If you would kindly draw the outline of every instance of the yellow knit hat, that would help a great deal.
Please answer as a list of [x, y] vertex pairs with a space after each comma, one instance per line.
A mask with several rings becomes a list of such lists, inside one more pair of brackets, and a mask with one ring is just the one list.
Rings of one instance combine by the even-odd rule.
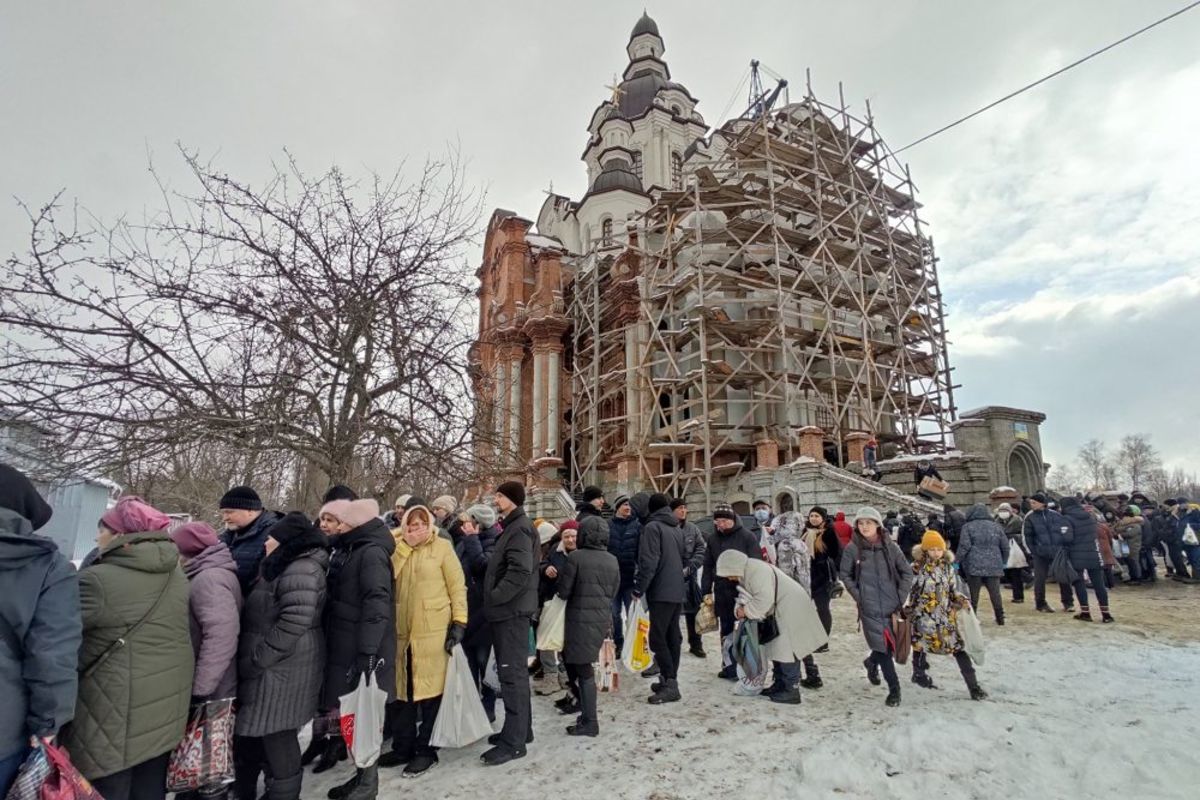
[[922, 549], [926, 551], [934, 549], [946, 550], [946, 543], [942, 535], [936, 531], [932, 530], [927, 530], [923, 536], [921, 543]]

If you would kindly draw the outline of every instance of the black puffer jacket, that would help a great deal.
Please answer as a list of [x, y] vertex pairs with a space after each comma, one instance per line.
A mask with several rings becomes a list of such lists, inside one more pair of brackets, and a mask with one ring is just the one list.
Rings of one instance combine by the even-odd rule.
[[359, 676], [356, 667], [360, 656], [376, 655], [383, 663], [376, 670], [377, 684], [391, 693], [395, 687], [395, 654], [394, 586], [391, 559], [396, 543], [382, 520], [372, 519], [365, 524], [329, 539], [334, 546], [327, 579], [327, 601], [324, 614], [327, 652], [323, 708], [333, 708], [339, 697], [350, 692], [357, 684]]
[[[819, 546], [815, 544], [811, 556], [810, 569], [811, 595], [815, 598], [830, 593], [839, 579], [841, 548], [840, 541], [827, 519], [827, 525], [819, 535]], [[805, 534], [806, 539], [810, 531], [806, 527]]]
[[1003, 575], [1009, 555], [1010, 543], [1003, 527], [993, 521], [984, 504], [975, 504], [971, 508], [962, 531], [959, 548], [956, 554], [963, 574], [978, 577], [998, 577]]
[[236, 731], [237, 735], [261, 737], [271, 733], [298, 729], [315, 716], [322, 687], [326, 651], [322, 622], [326, 593], [326, 575], [329, 559], [325, 537], [318, 532], [311, 537], [299, 537], [282, 545], [274, 554], [248, 597], [243, 611], [238, 660], [239, 689]]
[[1023, 533], [1026, 546], [1038, 557], [1044, 559], [1052, 559], [1061, 548], [1068, 546], [1071, 538], [1071, 522], [1057, 511], [1046, 508], [1041, 510], [1033, 511], [1026, 515], [1023, 525]]
[[484, 580], [484, 613], [488, 622], [499, 622], [521, 616], [531, 617], [538, 609], [538, 587], [539, 539], [522, 507], [517, 507], [501, 522], [502, 530], [489, 561]]
[[277, 512], [265, 510], [245, 528], [232, 530], [226, 529], [219, 538], [228, 546], [237, 566], [238, 578], [244, 596], [248, 595], [258, 575], [260, 566], [265, 554], [265, 546], [268, 530], [283, 517]]
[[727, 534], [717, 528], [706, 537], [706, 550], [702, 578], [702, 587], [701, 591], [704, 596], [713, 592], [715, 603], [722, 607], [733, 603], [737, 596], [736, 585], [727, 578], [717, 578], [716, 573], [716, 563], [722, 553], [728, 550], [737, 550], [746, 554], [749, 558], [763, 560], [759, 539], [744, 527], [739, 520]]
[[490, 642], [490, 628], [484, 618], [484, 583], [489, 561], [500, 533], [498, 524], [482, 530], [476, 535], [466, 535], [461, 532], [461, 525], [453, 525], [450, 530], [457, 555], [463, 570], [467, 589], [468, 609], [468, 623], [463, 645], [468, 646], [483, 641], [478, 637], [485, 636]]
[[1098, 540], [1098, 522], [1092, 514], [1085, 510], [1075, 497], [1064, 497], [1061, 504], [1062, 514], [1070, 523], [1072, 534], [1067, 546], [1071, 563], [1076, 570], [1089, 569], [1100, 569], [1102, 565]]
[[581, 523], [578, 549], [570, 553], [557, 583], [557, 595], [567, 602], [563, 659], [568, 664], [590, 664], [596, 661], [601, 645], [611, 635], [612, 603], [621, 582], [617, 559], [607, 551], [608, 529], [606, 521], [594, 516]]
[[652, 513], [641, 534], [639, 547], [638, 571], [635, 581], [636, 591], [649, 602], [683, 603], [686, 598], [686, 588], [684, 575], [686, 558], [684, 534], [672, 512], [665, 507]]
[[631, 513], [630, 517], [623, 519], [615, 515], [609, 522], [608, 551], [617, 558], [620, 566], [622, 589], [633, 587], [637, 566], [638, 551], [642, 525], [636, 515]]

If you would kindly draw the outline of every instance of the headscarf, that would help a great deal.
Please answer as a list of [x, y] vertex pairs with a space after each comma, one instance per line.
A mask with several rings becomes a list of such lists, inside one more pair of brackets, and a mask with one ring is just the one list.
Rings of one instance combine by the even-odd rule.
[[165, 530], [170, 524], [170, 518], [137, 496], [126, 496], [119, 499], [114, 507], [108, 510], [101, 518], [100, 523], [113, 533], [121, 535], [133, 533]]

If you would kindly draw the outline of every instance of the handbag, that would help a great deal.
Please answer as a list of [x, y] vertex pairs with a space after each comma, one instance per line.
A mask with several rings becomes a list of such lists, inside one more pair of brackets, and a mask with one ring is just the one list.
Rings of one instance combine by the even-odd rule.
[[232, 783], [234, 778], [233, 749], [234, 717], [232, 698], [197, 704], [191, 711], [183, 738], [171, 754], [168, 767], [166, 787], [167, 792], [181, 793]]
[[775, 612], [777, 610], [778, 596], [778, 575], [774, 568], [772, 568], [772, 573], [774, 580], [774, 591], [772, 609], [772, 613], [762, 619], [758, 623], [758, 641], [760, 645], [765, 645], [777, 639], [780, 635], [780, 631]]
[[894, 659], [897, 663], [902, 665], [907, 663], [911, 651], [912, 641], [912, 623], [904, 613], [892, 613], [890, 620], [890, 625], [893, 639]]

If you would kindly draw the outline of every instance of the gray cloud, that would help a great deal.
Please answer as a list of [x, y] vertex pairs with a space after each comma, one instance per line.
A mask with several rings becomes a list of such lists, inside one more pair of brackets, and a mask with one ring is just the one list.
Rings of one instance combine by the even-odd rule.
[[[174, 141], [216, 157], [227, 172], [253, 179], [287, 148], [312, 172], [336, 163], [351, 172], [386, 171], [457, 141], [492, 203], [534, 215], [547, 185], [578, 196], [583, 188], [582, 150], [587, 122], [612, 75], [625, 65], [624, 45], [644, 3], [327, 3], [83, 4], [52, 1], [5, 5], [0, 22], [0, 190], [37, 204], [62, 187], [103, 218], [156, 207], [156, 189], [145, 168], [150, 151], [169, 179], [180, 178]], [[1173, 460], [1191, 459], [1179, 431], [1196, 432], [1196, 379], [1173, 365], [1196, 308], [1191, 286], [1200, 257], [1200, 164], [1190, 138], [1198, 123], [1200, 13], [1194, 12], [908, 153], [943, 264], [962, 407], [1002, 401], [1050, 412], [1047, 440], [1051, 460], [1065, 460], [1082, 439], [1147, 429]], [[701, 99], [700, 111], [713, 124], [754, 56], [802, 89], [808, 67], [819, 96], [835, 98], [839, 79], [858, 110], [868, 99], [883, 135], [896, 147], [1178, 7], [1178, 0], [969, 3], [960, 2], [803, 4], [782, 1], [752, 4], [656, 2], [647, 7], [662, 29], [673, 76]], [[0, 203], [0, 252], [21, 248], [25, 224], [13, 203]], [[1173, 282], [1171, 295], [1146, 294], [1147, 313], [1134, 313], [1119, 300]], [[1143, 369], [1145, 391], [1128, 390], [1128, 365]], [[733, 94], [735, 114], [746, 98]]]

